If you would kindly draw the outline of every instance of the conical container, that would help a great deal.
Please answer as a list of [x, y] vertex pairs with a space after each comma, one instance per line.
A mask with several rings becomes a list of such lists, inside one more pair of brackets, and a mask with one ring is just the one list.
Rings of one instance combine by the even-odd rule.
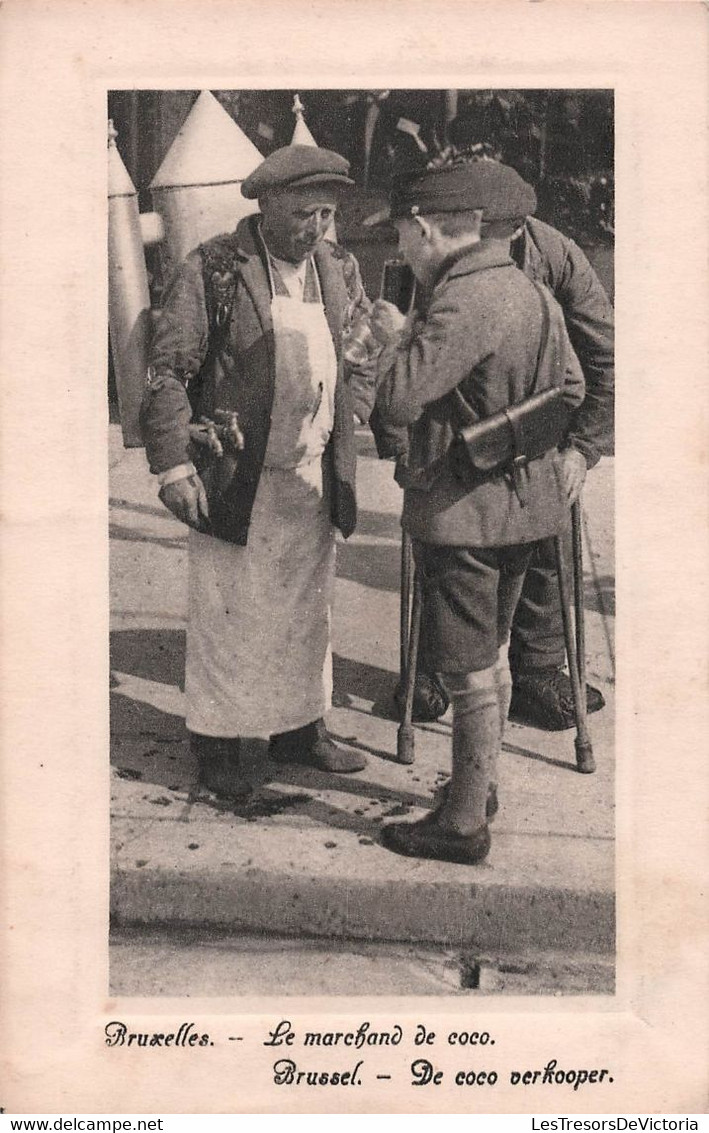
[[110, 342], [117, 392], [124, 447], [140, 447], [142, 443], [139, 427], [138, 416], [146, 380], [151, 327], [150, 297], [136, 190], [117, 149], [113, 125], [109, 122], [108, 159], [108, 285]]
[[202, 91], [197, 99], [150, 185], [155, 210], [162, 216], [166, 236], [161, 248], [164, 275], [167, 282], [185, 257], [201, 243], [215, 235], [232, 231], [241, 218], [257, 210], [257, 202], [245, 199], [241, 194], [241, 184], [263, 160], [262, 156], [236, 123], [209, 91]]

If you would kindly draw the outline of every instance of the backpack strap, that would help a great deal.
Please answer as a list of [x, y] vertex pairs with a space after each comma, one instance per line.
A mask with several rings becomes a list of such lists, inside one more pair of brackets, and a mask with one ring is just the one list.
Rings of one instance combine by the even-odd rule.
[[536, 389], [536, 383], [547, 349], [549, 337], [550, 325], [550, 315], [549, 304], [546, 291], [543, 285], [536, 280], [532, 279], [531, 281], [538, 294], [541, 303], [542, 313], [542, 323], [539, 347], [535, 369], [535, 384], [534, 388]]

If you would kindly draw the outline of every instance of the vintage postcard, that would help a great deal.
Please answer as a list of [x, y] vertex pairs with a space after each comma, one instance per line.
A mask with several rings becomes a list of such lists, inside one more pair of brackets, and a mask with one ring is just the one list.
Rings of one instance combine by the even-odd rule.
[[301, 5], [18, 4], [3, 6], [3, 468], [3, 879], [6, 915], [0, 959], [4, 998], [2, 1109], [8, 1113], [673, 1113], [702, 1114], [707, 1102], [707, 922], [701, 899], [706, 848], [706, 597], [707, 13], [701, 3]]

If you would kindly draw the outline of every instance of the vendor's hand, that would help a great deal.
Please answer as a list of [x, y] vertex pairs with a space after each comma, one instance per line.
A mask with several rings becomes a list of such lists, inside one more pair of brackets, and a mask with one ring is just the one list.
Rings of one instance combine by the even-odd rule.
[[570, 446], [561, 453], [561, 468], [563, 481], [569, 505], [573, 505], [579, 497], [585, 481], [587, 469], [586, 461], [582, 453]]
[[406, 322], [406, 318], [395, 305], [382, 299], [378, 299], [374, 302], [370, 319], [370, 328], [377, 341], [385, 346], [399, 338]]
[[160, 490], [159, 496], [163, 503], [178, 520], [198, 530], [204, 530], [208, 522], [209, 516], [206, 493], [201, 478], [194, 474], [164, 485]]

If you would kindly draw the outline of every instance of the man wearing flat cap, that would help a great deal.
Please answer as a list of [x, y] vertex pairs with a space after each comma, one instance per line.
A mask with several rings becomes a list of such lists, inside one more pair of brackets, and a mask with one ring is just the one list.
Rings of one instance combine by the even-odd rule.
[[186, 665], [187, 725], [201, 785], [219, 796], [238, 799], [249, 792], [239, 768], [240, 739], [270, 736], [269, 754], [276, 762], [301, 762], [329, 772], [354, 772], [366, 766], [361, 753], [335, 745], [323, 724], [331, 699], [330, 627], [335, 565], [335, 528], [349, 537], [356, 523], [353, 407], [344, 370], [342, 343], [349, 327], [370, 311], [355, 258], [324, 238], [334, 216], [340, 193], [351, 185], [348, 162], [338, 154], [312, 146], [294, 145], [274, 151], [242, 184], [243, 196], [259, 201], [260, 213], [240, 222], [234, 233], [209, 240], [188, 256], [168, 292], [155, 336], [141, 421], [151, 471], [159, 478], [162, 502], [189, 527], [189, 610]]
[[411, 534], [426, 614], [424, 647], [428, 666], [439, 676], [453, 704], [452, 775], [437, 808], [422, 821], [390, 824], [383, 829], [382, 842], [402, 854], [473, 864], [484, 860], [490, 848], [489, 824], [497, 809], [497, 761], [510, 702], [511, 682], [507, 653], [511, 622], [528, 563], [539, 540], [552, 536], [568, 525], [571, 484], [558, 443], [572, 444], [574, 435], [548, 429], [548, 443], [528, 461], [467, 467], [455, 458], [458, 431], [556, 389], [567, 421], [584, 399], [583, 375], [567, 335], [562, 311], [549, 292], [526, 277], [510, 258], [510, 241], [517, 218], [535, 211], [535, 193], [511, 167], [485, 161], [428, 171], [396, 186], [390, 207], [402, 254], [418, 280], [418, 300], [406, 321], [390, 303], [375, 303], [371, 330], [384, 346], [379, 361], [377, 408], [385, 425], [410, 428], [409, 456], [399, 475], [404, 487], [403, 527]]

